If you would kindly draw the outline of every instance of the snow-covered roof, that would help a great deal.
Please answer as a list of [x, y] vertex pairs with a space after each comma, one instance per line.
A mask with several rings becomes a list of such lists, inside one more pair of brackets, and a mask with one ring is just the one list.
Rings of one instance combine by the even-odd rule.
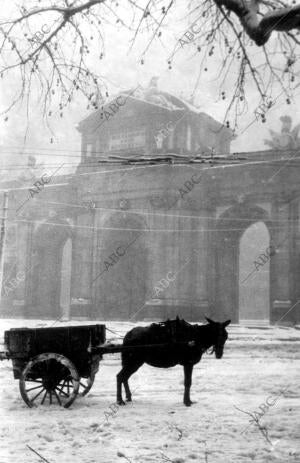
[[[98, 109], [79, 123], [77, 127], [79, 131], [82, 131], [88, 124], [96, 119], [99, 121], [103, 118], [103, 111], [108, 110], [109, 106], [116, 102], [119, 97], [125, 97], [128, 99], [139, 101], [158, 108], [170, 111], [187, 111], [192, 114], [204, 117], [210, 120], [211, 123], [221, 129], [223, 125], [207, 114], [203, 110], [198, 108], [189, 102], [168, 92], [163, 91], [159, 89], [155, 85], [149, 86], [145, 88], [139, 85], [137, 87], [122, 91], [108, 98], [106, 102]], [[224, 126], [224, 130], [228, 130]]]

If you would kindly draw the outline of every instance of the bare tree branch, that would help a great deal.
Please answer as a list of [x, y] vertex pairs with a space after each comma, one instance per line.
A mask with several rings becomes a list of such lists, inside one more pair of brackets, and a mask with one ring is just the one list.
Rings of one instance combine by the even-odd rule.
[[[106, 26], [122, 28], [132, 35], [130, 50], [134, 47], [139, 36], [148, 34], [147, 44], [142, 55], [141, 64], [152, 46], [158, 44], [169, 50], [174, 49], [166, 64], [170, 71], [178, 53], [190, 54], [199, 61], [199, 72], [196, 85], [201, 87], [201, 77], [205, 72], [213, 72], [212, 77], [219, 81], [219, 98], [229, 100], [225, 119], [233, 118], [236, 127], [238, 117], [247, 110], [247, 85], [255, 85], [257, 92], [262, 122], [266, 120], [265, 113], [277, 98], [273, 95], [275, 87], [279, 87], [289, 105], [294, 89], [299, 85], [295, 68], [299, 55], [300, 6], [279, 0], [191, 0], [182, 20], [182, 37], [173, 44], [164, 40], [165, 31], [172, 30], [172, 14], [180, 10], [181, 2], [174, 0], [127, 0], [119, 3], [113, 0], [45, 0], [46, 5], [41, 8], [39, 0], [31, 0], [32, 9], [27, 10], [29, 1], [22, 0], [20, 8], [15, 6], [15, 13], [6, 19], [4, 7], [0, 21], [0, 79], [18, 79], [19, 87], [2, 113], [7, 120], [7, 113], [24, 101], [28, 104], [34, 89], [38, 89], [43, 115], [46, 119], [57, 113], [63, 118], [63, 111], [79, 92], [87, 102], [87, 109], [96, 109], [103, 104], [108, 95], [107, 82], [98, 70], [105, 53]], [[90, 56], [96, 52], [99, 62], [91, 62]], [[232, 89], [231, 95], [224, 91], [229, 82]], [[277, 33], [278, 41], [269, 40], [272, 33]], [[213, 58], [213, 66], [211, 71], [210, 62]]]
[[271, 6], [273, 8], [275, 2], [268, 2], [260, 0], [214, 0], [216, 4], [219, 8], [223, 6], [237, 15], [240, 20], [242, 25], [249, 36], [258, 46], [264, 45], [269, 39], [273, 30], [278, 31], [289, 31], [300, 28], [300, 5], [293, 7], [288, 7], [276, 9], [265, 14], [261, 20], [258, 19], [259, 8], [260, 4]]

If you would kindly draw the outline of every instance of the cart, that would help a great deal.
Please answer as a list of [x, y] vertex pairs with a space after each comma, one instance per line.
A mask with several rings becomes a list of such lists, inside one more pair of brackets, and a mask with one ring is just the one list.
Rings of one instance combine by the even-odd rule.
[[99, 324], [95, 325], [88, 325], [41, 328], [14, 328], [4, 332], [5, 351], [1, 353], [1, 359], [12, 359], [14, 378], [19, 380], [20, 394], [27, 405], [31, 407], [46, 403], [52, 404], [56, 403], [61, 406], [68, 408], [74, 401], [78, 395], [86, 395], [90, 390], [94, 382], [95, 375], [99, 368], [99, 363], [102, 357], [101, 351], [95, 353], [92, 349], [105, 343], [106, 332], [105, 325]]

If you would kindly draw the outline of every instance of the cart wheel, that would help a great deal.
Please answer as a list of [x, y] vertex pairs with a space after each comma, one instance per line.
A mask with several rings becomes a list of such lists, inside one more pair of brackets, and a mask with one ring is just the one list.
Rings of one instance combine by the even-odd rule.
[[29, 407], [46, 404], [48, 402], [50, 405], [56, 403], [67, 408], [73, 403], [79, 390], [79, 375], [73, 363], [67, 358], [62, 355], [54, 353], [45, 353], [37, 356], [28, 362], [21, 375], [19, 385], [22, 398]]
[[91, 374], [91, 376], [87, 378], [85, 378], [81, 377], [79, 381], [79, 395], [83, 396], [87, 395], [91, 388], [92, 388], [95, 378], [95, 374]]

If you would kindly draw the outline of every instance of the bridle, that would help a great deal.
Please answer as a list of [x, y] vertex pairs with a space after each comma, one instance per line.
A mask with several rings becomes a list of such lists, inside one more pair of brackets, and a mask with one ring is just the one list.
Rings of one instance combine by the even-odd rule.
[[[217, 337], [216, 341], [215, 339], [215, 344], [207, 348], [203, 347], [202, 350], [202, 354], [207, 353], [205, 354], [211, 355], [215, 353], [216, 353], [216, 347], [220, 338], [220, 334], [218, 332]], [[224, 348], [224, 344], [223, 342], [223, 346]]]

